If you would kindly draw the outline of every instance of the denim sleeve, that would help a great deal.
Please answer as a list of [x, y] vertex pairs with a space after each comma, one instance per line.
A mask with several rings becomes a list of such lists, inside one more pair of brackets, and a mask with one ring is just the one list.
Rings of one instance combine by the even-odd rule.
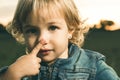
[[117, 74], [113, 69], [113, 68], [109, 66], [104, 62], [106, 61], [100, 60], [97, 62], [97, 70], [96, 79], [94, 80], [120, 80], [120, 79]]
[[8, 67], [9, 66], [5, 66], [5, 67], [0, 68], [0, 75], [1, 75], [7, 71]]
[[28, 77], [25, 77], [20, 80], [32, 80], [32, 79]]

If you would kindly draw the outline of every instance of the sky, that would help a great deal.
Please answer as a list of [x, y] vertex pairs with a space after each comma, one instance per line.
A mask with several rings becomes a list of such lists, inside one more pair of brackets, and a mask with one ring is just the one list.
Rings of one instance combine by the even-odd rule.
[[[97, 23], [102, 19], [112, 20], [118, 24], [120, 23], [120, 9], [119, 11], [120, 5], [120, 0], [75, 0], [76, 3], [78, 8], [79, 8], [80, 12], [81, 17], [82, 15], [83, 20], [86, 19], [88, 20], [86, 21], [90, 24], [95, 24]], [[18, 0], [0, 0], [0, 22], [4, 23], [5, 24], [12, 19], [17, 3]]]
[[0, 23], [1, 23], [5, 25], [13, 18], [14, 12], [17, 4], [17, 0], [0, 0]]
[[81, 15], [85, 18], [89, 18], [88, 19], [90, 23], [95, 23], [102, 19], [106, 19], [113, 20], [117, 22], [120, 22], [120, 9], [119, 11], [120, 5], [120, 0], [75, 0], [78, 1], [77, 4], [80, 10]]

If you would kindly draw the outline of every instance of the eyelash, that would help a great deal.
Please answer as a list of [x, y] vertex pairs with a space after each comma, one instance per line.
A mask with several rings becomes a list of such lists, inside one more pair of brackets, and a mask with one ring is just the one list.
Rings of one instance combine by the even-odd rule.
[[53, 25], [54, 26], [50, 26], [49, 29], [49, 30], [54, 31], [57, 29], [58, 29], [58, 27]]
[[38, 31], [35, 29], [29, 29], [25, 31], [25, 33], [30, 34], [34, 34]]
[[[28, 29], [24, 31], [26, 32], [24, 33], [29, 34], [36, 34], [38, 31], [35, 29]], [[56, 31], [54, 30], [58, 29], [58, 27], [53, 25], [52, 25], [50, 26], [49, 26], [48, 30], [52, 31]]]

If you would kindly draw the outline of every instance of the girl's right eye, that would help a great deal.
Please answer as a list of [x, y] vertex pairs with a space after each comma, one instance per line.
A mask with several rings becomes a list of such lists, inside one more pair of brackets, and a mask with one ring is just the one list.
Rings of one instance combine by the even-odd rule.
[[36, 34], [37, 32], [37, 30], [35, 29], [28, 29], [24, 32], [27, 34]]

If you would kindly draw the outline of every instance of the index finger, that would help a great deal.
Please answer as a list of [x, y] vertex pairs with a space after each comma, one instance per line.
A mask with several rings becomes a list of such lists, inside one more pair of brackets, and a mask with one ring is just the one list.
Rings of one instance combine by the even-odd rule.
[[38, 43], [31, 52], [32, 55], [33, 53], [36, 57], [37, 55], [40, 50], [42, 46], [42, 44], [40, 43]]

